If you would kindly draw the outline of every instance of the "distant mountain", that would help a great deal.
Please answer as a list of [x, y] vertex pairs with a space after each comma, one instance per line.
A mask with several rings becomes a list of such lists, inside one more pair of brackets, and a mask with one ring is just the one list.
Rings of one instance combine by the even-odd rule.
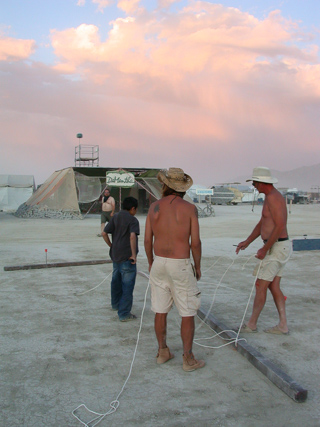
[[[298, 190], [311, 192], [313, 187], [313, 192], [319, 192], [320, 182], [320, 164], [311, 166], [306, 166], [295, 169], [288, 171], [283, 172], [272, 169], [271, 170], [272, 175], [278, 179], [278, 183], [276, 185], [277, 188], [297, 188]], [[238, 181], [245, 184], [246, 179], [250, 178], [250, 172], [248, 175], [235, 178], [234, 181]]]

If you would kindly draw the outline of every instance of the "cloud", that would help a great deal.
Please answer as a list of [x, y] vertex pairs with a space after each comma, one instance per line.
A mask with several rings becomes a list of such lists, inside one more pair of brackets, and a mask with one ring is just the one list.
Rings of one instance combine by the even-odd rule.
[[165, 8], [163, 9], [169, 8], [172, 4], [177, 3], [178, 3], [182, 0], [158, 0], [159, 8]]
[[[0, 126], [2, 135], [22, 154], [21, 167], [28, 156], [29, 146], [39, 153], [45, 146], [51, 162], [43, 170], [58, 169], [72, 164], [76, 132], [84, 133], [83, 143], [100, 145], [101, 165], [132, 167], [182, 167], [199, 181], [210, 184], [251, 171], [258, 163], [279, 170], [289, 169], [313, 162], [319, 155], [318, 136], [319, 132], [318, 115], [320, 100], [320, 67], [317, 46], [301, 44], [302, 31], [294, 22], [284, 19], [279, 11], [274, 11], [262, 20], [236, 9], [208, 2], [191, 2], [176, 14], [161, 10], [146, 11], [136, 2], [119, 1], [118, 5], [127, 15], [109, 22], [110, 28], [106, 38], [102, 38], [103, 31], [98, 26], [86, 23], [62, 31], [51, 30], [51, 41], [58, 63], [52, 68], [40, 64], [4, 63], [1, 94], [3, 102], [0, 111], [5, 126]], [[31, 162], [45, 164], [46, 156], [37, 161], [36, 154]]]
[[245, 101], [253, 85], [260, 91], [262, 81], [275, 93], [295, 85], [295, 92], [307, 90], [310, 94], [319, 92], [318, 52], [314, 49], [302, 49], [295, 38], [296, 24], [284, 19], [278, 11], [271, 12], [264, 20], [259, 20], [251, 15], [234, 8], [227, 8], [220, 5], [203, 2], [191, 2], [190, 5], [175, 15], [149, 13], [141, 11], [135, 15], [114, 20], [106, 40], [101, 40], [98, 26], [85, 24], [62, 31], [52, 31], [52, 45], [56, 55], [61, 60], [55, 67], [62, 72], [75, 73], [98, 84], [104, 84], [109, 81], [123, 93], [150, 99], [157, 95], [159, 101], [196, 105], [215, 110], [215, 98], [228, 109], [232, 108], [230, 103]]
[[98, 11], [103, 12], [105, 8], [113, 4], [114, 2], [114, 0], [92, 0], [92, 3], [98, 5]]
[[118, 0], [118, 8], [129, 14], [139, 11], [139, 8], [140, 0]]
[[24, 60], [31, 56], [35, 52], [36, 44], [34, 40], [29, 40], [17, 39], [6, 37], [0, 35], [0, 60], [5, 61], [7, 60], [12, 61]]

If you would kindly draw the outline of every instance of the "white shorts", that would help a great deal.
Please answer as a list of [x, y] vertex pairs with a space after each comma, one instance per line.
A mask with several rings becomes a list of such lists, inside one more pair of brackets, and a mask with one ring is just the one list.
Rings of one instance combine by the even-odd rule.
[[285, 241], [275, 242], [265, 257], [261, 262], [260, 270], [258, 271], [260, 263], [256, 265], [253, 275], [259, 279], [267, 281], [272, 282], [276, 276], [282, 277], [283, 270], [292, 253], [292, 242], [288, 240]]
[[155, 256], [150, 273], [151, 297], [151, 309], [156, 313], [168, 313], [174, 303], [181, 317], [190, 317], [196, 315], [201, 303], [200, 298], [201, 293], [198, 288], [194, 269], [191, 263], [190, 259], [176, 259], [166, 258]]

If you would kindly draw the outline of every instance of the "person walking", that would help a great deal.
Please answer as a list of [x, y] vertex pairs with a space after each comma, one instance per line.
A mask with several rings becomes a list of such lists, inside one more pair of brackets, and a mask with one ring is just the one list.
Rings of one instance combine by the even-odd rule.
[[248, 179], [259, 192], [265, 194], [265, 198], [262, 210], [262, 214], [260, 220], [246, 240], [242, 241], [237, 245], [236, 252], [238, 254], [240, 250], [244, 250], [256, 239], [261, 236], [264, 245], [257, 251], [256, 258], [261, 260], [261, 264], [256, 267], [254, 274], [258, 273], [256, 283], [256, 292], [253, 307], [252, 314], [248, 322], [242, 326], [240, 332], [249, 333], [257, 332], [257, 322], [266, 301], [267, 291], [269, 289], [273, 297], [279, 316], [279, 321], [277, 325], [264, 331], [268, 333], [280, 335], [289, 333], [285, 307], [285, 298], [280, 288], [280, 283], [284, 267], [290, 256], [292, 249], [292, 245], [289, 240], [287, 228], [287, 208], [285, 199], [279, 191], [272, 185], [278, 182], [277, 178], [272, 177], [269, 169], [265, 167], [258, 167], [253, 170], [252, 178]]

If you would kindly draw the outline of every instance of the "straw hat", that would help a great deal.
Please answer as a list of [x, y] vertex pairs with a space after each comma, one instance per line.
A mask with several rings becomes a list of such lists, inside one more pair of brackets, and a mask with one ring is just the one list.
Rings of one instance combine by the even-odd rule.
[[271, 184], [274, 184], [278, 182], [277, 178], [271, 176], [271, 173], [269, 168], [265, 167], [257, 167], [253, 169], [253, 171], [252, 178], [246, 180], [246, 182], [250, 181], [254, 181]]
[[166, 184], [169, 188], [173, 189], [178, 192], [185, 192], [192, 186], [193, 182], [192, 178], [189, 175], [185, 174], [183, 170], [179, 168], [169, 168], [169, 170], [163, 170], [159, 171], [157, 177], [160, 182]]

